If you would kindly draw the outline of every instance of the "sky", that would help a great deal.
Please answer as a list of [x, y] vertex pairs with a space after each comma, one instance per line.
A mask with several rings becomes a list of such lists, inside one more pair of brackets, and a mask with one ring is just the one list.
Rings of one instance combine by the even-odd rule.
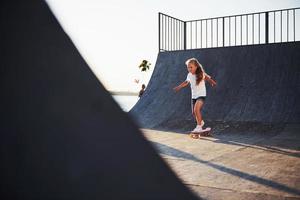
[[[158, 52], [158, 11], [183, 20], [189, 20], [249, 13], [289, 8], [300, 7], [300, 0], [203, 0], [186, 0], [182, 1], [176, 0], [46, 0], [55, 16], [58, 20], [94, 73], [107, 89], [113, 91], [130, 91], [135, 92], [139, 91], [142, 83], [148, 83], [154, 68]], [[151, 63], [150, 70], [146, 72], [141, 72], [138, 67], [144, 58]], [[135, 79], [139, 80], [139, 83], [134, 82]]]

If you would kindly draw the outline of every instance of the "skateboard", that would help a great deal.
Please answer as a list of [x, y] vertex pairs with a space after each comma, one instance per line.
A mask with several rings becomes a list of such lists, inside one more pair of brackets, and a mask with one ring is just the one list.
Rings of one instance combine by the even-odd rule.
[[212, 128], [208, 127], [204, 129], [200, 132], [190, 132], [189, 134], [191, 138], [195, 139], [199, 139], [201, 137], [199, 136], [206, 137], [212, 137], [212, 134], [211, 129]]

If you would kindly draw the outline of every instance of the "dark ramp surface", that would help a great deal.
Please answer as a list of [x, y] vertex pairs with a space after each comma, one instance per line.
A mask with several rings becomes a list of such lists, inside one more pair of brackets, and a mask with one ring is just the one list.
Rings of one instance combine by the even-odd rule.
[[184, 126], [192, 120], [190, 101], [190, 88], [188, 87], [182, 90], [177, 94], [173, 92], [172, 88], [185, 80], [187, 73], [185, 62], [188, 58], [195, 57], [202, 63], [206, 72], [212, 76], [218, 83], [217, 88], [212, 88], [207, 83], [207, 97], [203, 111], [204, 120], [213, 121], [248, 122], [275, 123], [300, 123], [300, 106], [299, 102], [300, 80], [300, 42], [295, 43], [275, 44], [248, 46], [205, 49], [159, 53], [154, 71], [147, 88], [143, 96], [132, 109], [130, 113], [139, 123], [141, 127], [151, 128], [164, 127], [172, 128], [180, 126]]
[[44, 1], [1, 1], [0, 8], [1, 12], [0, 31], [0, 61], [1, 65], [0, 84], [1, 97], [0, 102], [1, 121], [0, 126], [0, 199], [44, 200], [49, 199], [89, 200], [94, 199], [171, 199], [196, 199], [194, 195], [186, 188], [156, 153], [152, 146], [147, 142], [134, 124], [118, 106], [94, 75], [60, 26]]

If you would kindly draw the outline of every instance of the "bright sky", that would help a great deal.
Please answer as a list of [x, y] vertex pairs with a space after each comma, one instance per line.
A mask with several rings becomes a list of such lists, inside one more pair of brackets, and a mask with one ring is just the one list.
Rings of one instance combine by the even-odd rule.
[[[107, 89], [119, 91], [138, 91], [143, 83], [147, 83], [153, 70], [158, 52], [158, 11], [183, 20], [188, 20], [248, 13], [297, 7], [300, 7], [300, 0], [208, 0], [186, 0], [182, 1], [176, 0], [46, 0], [61, 24], [93, 71]], [[141, 73], [138, 66], [144, 58], [151, 62], [151, 71]], [[134, 79], [140, 79], [139, 85], [135, 83]]]

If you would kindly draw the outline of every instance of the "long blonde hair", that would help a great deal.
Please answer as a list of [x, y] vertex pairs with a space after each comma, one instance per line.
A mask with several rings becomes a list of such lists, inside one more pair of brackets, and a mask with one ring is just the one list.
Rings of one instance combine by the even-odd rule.
[[204, 70], [202, 66], [196, 58], [192, 58], [188, 59], [185, 63], [188, 67], [188, 64], [192, 63], [195, 64], [196, 68], [197, 66], [196, 73], [196, 85], [197, 85], [203, 80], [205, 71]]

